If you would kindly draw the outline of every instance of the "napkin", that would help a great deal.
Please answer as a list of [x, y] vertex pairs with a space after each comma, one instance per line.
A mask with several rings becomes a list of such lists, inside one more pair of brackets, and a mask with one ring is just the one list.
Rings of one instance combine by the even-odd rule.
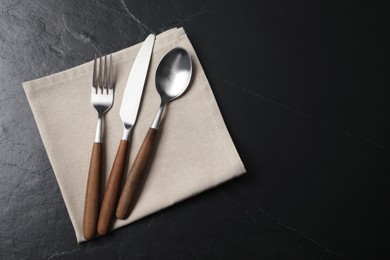
[[[174, 28], [157, 35], [136, 124], [130, 139], [130, 151], [128, 161], [129, 169], [135, 157], [159, 107], [160, 98], [156, 90], [154, 77], [158, 65], [165, 54], [175, 47], [185, 48], [190, 54], [193, 62], [193, 77], [189, 87], [182, 97], [168, 104], [160, 130], [160, 135], [150, 167], [148, 176], [141, 195], [131, 215], [125, 220], [116, 220], [112, 229], [121, 227], [238, 176], [245, 173], [245, 169], [228, 132], [205, 74], [194, 50], [183, 28]], [[82, 234], [84, 200], [90, 159], [97, 121], [97, 114], [90, 101], [93, 60], [81, 65], [56, 74], [23, 83], [24, 89], [65, 203], [79, 243], [85, 241]], [[107, 181], [122, 134], [123, 127], [119, 114], [122, 97], [130, 70], [141, 45], [141, 43], [112, 54], [116, 78], [114, 102], [112, 108], [105, 114], [103, 179]]]

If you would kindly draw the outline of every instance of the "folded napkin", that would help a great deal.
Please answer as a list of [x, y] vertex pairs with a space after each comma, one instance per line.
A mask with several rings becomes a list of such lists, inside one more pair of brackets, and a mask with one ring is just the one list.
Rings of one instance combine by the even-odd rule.
[[[159, 107], [160, 99], [155, 87], [154, 79], [157, 66], [165, 54], [175, 47], [184, 47], [190, 54], [193, 61], [193, 77], [191, 85], [183, 96], [168, 104], [160, 131], [160, 135], [147, 180], [138, 202], [129, 218], [125, 220], [116, 220], [113, 228], [116, 229], [240, 175], [246, 172], [227, 130], [209, 84], [194, 50], [183, 28], [174, 28], [157, 36], [137, 121], [130, 139], [130, 150], [128, 165], [132, 163]], [[24, 89], [67, 208], [78, 242], [84, 241], [82, 233], [84, 201], [91, 152], [95, 134], [97, 114], [90, 102], [93, 60], [68, 70], [46, 77], [23, 83]], [[105, 116], [104, 146], [105, 164], [103, 169], [106, 182], [122, 135], [123, 129], [119, 113], [123, 93], [130, 70], [141, 44], [113, 53], [114, 70], [116, 75], [115, 96], [113, 106]]]

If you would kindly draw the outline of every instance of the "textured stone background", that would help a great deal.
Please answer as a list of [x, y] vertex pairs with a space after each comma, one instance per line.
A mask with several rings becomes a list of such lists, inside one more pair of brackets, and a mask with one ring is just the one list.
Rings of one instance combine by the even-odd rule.
[[[28, 1], [0, 0], [0, 259], [306, 259], [389, 259], [389, 150], [389, 88], [388, 71], [389, 49], [389, 8], [385, 1], [317, 1], [282, 1], [130, 0], [92, 0], [80, 1], [42, 0]], [[248, 171], [247, 175], [160, 212], [94, 241], [78, 245], [62, 198], [22, 87], [22, 82], [51, 74], [91, 60], [95, 52], [101, 54], [113, 52], [142, 41], [151, 32], [158, 33], [175, 26], [184, 26], [201, 60], [234, 141]]]

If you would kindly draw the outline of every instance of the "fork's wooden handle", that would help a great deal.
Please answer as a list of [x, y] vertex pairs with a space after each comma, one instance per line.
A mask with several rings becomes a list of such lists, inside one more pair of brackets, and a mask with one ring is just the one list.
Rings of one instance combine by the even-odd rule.
[[102, 162], [101, 158], [102, 152], [102, 143], [96, 142], [93, 145], [90, 163], [86, 190], [84, 210], [83, 229], [83, 235], [86, 240], [90, 240], [95, 236], [96, 232], [98, 219], [99, 209], [99, 201], [101, 182], [101, 178]]
[[146, 167], [153, 150], [154, 144], [156, 140], [158, 129], [150, 128], [144, 140], [140, 149], [132, 166], [125, 184], [121, 194], [116, 212], [116, 217], [119, 219], [124, 219], [130, 214], [134, 207], [138, 199], [146, 179], [147, 174], [145, 173]]
[[112, 168], [109, 178], [104, 194], [102, 204], [100, 211], [97, 229], [98, 235], [105, 235], [109, 230], [111, 226], [118, 201], [120, 193], [122, 178], [124, 172], [127, 152], [128, 142], [127, 140], [121, 140]]

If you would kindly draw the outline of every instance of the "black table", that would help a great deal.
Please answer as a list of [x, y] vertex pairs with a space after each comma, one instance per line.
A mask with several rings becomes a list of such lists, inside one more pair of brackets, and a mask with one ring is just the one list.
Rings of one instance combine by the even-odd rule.
[[[0, 259], [287, 259], [389, 259], [389, 152], [390, 148], [389, 131], [389, 31], [387, 25], [390, 10], [385, 1], [299, 1], [219, 1], [100, 0], [78, 1], [45, 0], [23, 1], [1, 0], [0, 5], [0, 209]], [[140, 42], [151, 32], [159, 33], [175, 26], [184, 27], [203, 65], [229, 130], [247, 170], [246, 175], [146, 218], [101, 238], [78, 246], [64, 203], [22, 87], [21, 82], [55, 73], [91, 60], [95, 52], [110, 53]]]

